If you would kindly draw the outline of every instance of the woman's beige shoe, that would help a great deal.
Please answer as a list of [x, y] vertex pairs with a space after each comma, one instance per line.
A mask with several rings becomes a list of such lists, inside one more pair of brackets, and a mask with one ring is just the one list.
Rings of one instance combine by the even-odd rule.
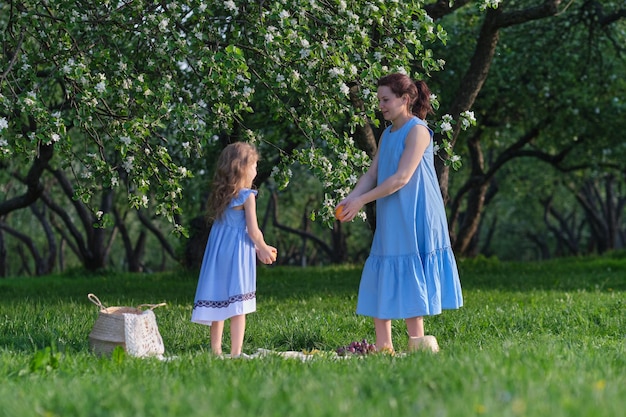
[[436, 354], [439, 350], [439, 346], [437, 341], [434, 336], [427, 335], [422, 337], [409, 337], [408, 348], [409, 352], [414, 352], [419, 350], [423, 350], [430, 351]]

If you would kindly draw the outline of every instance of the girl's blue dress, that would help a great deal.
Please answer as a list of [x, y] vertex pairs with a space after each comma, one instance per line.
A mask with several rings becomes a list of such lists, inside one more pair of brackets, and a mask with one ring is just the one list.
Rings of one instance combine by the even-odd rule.
[[[399, 319], [438, 314], [444, 309], [455, 309], [462, 306], [463, 300], [457, 266], [450, 242], [447, 219], [434, 164], [433, 133], [429, 128], [431, 141], [409, 182], [397, 192], [376, 201], [376, 228], [370, 254], [364, 265], [357, 304], [357, 314], [383, 319]], [[428, 126], [423, 120], [414, 117], [393, 133], [390, 126], [384, 131], [380, 143], [377, 179], [378, 185], [397, 171], [400, 158], [405, 147], [405, 139], [410, 129], [417, 124]]]
[[234, 207], [241, 206], [251, 194], [257, 195], [257, 191], [243, 188], [231, 202], [220, 219], [216, 219], [212, 226], [205, 251], [198, 281], [191, 321], [197, 323], [208, 325], [213, 321], [221, 321], [237, 315], [246, 314], [256, 311], [256, 255], [255, 246], [247, 232], [244, 210], [235, 210]]

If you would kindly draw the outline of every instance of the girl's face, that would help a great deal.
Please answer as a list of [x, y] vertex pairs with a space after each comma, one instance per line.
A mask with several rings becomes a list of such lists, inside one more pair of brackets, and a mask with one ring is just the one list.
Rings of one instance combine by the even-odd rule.
[[379, 102], [379, 107], [382, 113], [384, 119], [392, 122], [402, 116], [408, 114], [408, 97], [406, 94], [400, 97], [396, 96], [389, 86], [380, 86], [377, 91], [377, 95]]
[[252, 186], [253, 181], [257, 174], [257, 163], [256, 161], [250, 164], [249, 164], [245, 171], [245, 177], [246, 187], [248, 188]]

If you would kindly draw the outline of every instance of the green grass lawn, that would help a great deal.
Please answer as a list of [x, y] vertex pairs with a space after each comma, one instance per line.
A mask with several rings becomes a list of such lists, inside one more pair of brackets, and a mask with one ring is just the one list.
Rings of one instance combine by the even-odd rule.
[[[486, 259], [459, 261], [465, 300], [464, 308], [426, 319], [426, 332], [437, 336], [442, 351], [438, 354], [418, 353], [404, 356], [372, 355], [362, 358], [335, 359], [332, 351], [355, 340], [374, 339], [372, 320], [354, 314], [361, 267], [293, 268], [260, 267], [258, 281], [257, 312], [249, 315], [244, 350], [252, 354], [258, 349], [308, 351], [318, 348], [322, 353], [305, 362], [272, 356], [249, 360], [224, 360], [209, 355], [209, 328], [189, 322], [197, 275], [190, 272], [144, 275], [116, 274], [83, 275], [78, 272], [45, 278], [0, 279], [0, 416], [417, 416], [623, 416], [626, 405], [626, 260], [618, 257], [567, 259], [537, 263], [504, 263]], [[90, 353], [87, 338], [99, 311], [86, 297], [92, 291], [108, 306], [167, 302], [167, 306], [154, 310], [169, 360], [139, 359], [122, 355], [100, 358]], [[397, 350], [402, 351], [408, 343], [403, 322], [397, 320], [392, 326]], [[225, 331], [224, 348], [229, 348], [228, 326]]]

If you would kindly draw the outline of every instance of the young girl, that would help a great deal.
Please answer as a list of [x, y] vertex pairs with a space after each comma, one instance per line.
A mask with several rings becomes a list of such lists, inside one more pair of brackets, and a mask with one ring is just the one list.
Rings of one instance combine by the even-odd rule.
[[391, 335], [391, 319], [404, 319], [407, 327], [410, 350], [425, 348], [436, 352], [439, 348], [435, 337], [424, 335], [423, 316], [440, 314], [442, 309], [455, 309], [461, 307], [463, 302], [456, 262], [451, 248], [446, 215], [434, 164], [433, 133], [424, 120], [427, 115], [433, 112], [430, 102], [430, 92], [424, 81], [413, 82], [407, 75], [395, 73], [382, 78], [378, 82], [379, 107], [385, 120], [392, 122], [381, 135], [378, 151], [366, 173], [360, 178], [352, 192], [336, 208], [342, 207], [341, 221], [351, 221], [365, 204], [376, 200], [376, 228], [370, 254], [364, 265], [358, 296], [357, 314], [374, 317], [377, 350], [393, 350]]
[[208, 240], [200, 272], [191, 321], [211, 326], [211, 349], [214, 354], [221, 355], [224, 320], [230, 319], [231, 347], [231, 357], [241, 357], [245, 328], [245, 318], [246, 314], [256, 311], [256, 264], [255, 254], [263, 264], [272, 264], [276, 259], [276, 248], [266, 245], [263, 235], [258, 226], [256, 212], [256, 191], [251, 189], [253, 180], [257, 173], [258, 154], [255, 148], [247, 143], [238, 142], [229, 145], [223, 150], [218, 160], [211, 196], [208, 202], [209, 210], [214, 220]]

